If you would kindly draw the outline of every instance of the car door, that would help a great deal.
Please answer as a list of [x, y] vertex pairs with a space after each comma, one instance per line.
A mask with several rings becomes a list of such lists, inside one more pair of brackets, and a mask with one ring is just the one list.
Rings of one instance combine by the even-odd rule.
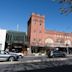
[[57, 51], [54, 51], [53, 55], [55, 56], [53, 57], [59, 57], [60, 55], [61, 54]]
[[4, 52], [0, 52], [0, 61], [3, 61], [7, 60], [8, 56], [9, 55]]

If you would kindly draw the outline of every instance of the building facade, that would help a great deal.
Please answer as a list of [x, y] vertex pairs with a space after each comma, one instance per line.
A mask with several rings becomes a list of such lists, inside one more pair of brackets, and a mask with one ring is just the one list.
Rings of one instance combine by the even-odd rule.
[[27, 45], [28, 47], [27, 42], [27, 36], [25, 32], [14, 31], [10, 31], [10, 30], [6, 32], [6, 36], [5, 45], [5, 50], [8, 49], [9, 51], [13, 51], [14, 49], [14, 51], [26, 53], [27, 51]]
[[32, 14], [28, 21], [28, 36], [29, 46], [31, 47], [32, 51], [32, 52], [37, 51], [38, 52], [42, 49], [44, 52], [45, 48], [48, 49], [52, 49], [59, 48], [59, 50], [62, 50], [67, 52], [72, 53], [72, 33], [58, 32], [59, 31], [46, 30], [45, 27], [45, 16], [42, 16], [38, 14], [32, 13]]
[[0, 29], [0, 50], [4, 50], [5, 49], [5, 45], [6, 37], [6, 33], [7, 31], [3, 29]]

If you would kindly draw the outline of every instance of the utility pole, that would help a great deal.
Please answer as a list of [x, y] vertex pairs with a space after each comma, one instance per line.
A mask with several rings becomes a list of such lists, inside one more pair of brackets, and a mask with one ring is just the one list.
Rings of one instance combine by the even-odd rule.
[[67, 54], [68, 56], [69, 52], [68, 44], [66, 44], [67, 50]]
[[19, 24], [17, 24], [17, 31], [19, 31]]

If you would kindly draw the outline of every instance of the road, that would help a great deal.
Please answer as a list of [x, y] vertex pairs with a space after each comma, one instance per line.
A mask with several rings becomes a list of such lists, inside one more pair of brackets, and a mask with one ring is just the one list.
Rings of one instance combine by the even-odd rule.
[[22, 70], [24, 71], [16, 71], [19, 72], [72, 72], [72, 65], [63, 65], [65, 66], [61, 66], [49, 68], [39, 69], [26, 71]]
[[45, 56], [36, 56], [38, 57], [33, 56], [32, 58], [32, 56], [28, 57], [30, 56], [26, 56], [22, 58], [17, 61], [9, 62], [10, 61], [6, 62], [0, 62], [0, 64], [13, 64], [26, 63], [38, 62], [51, 61], [60, 61], [67, 60], [67, 58], [48, 58]]
[[[41, 72], [39, 71], [47, 72], [59, 72], [57, 71], [62, 72], [64, 71], [62, 70], [64, 69], [61, 69], [62, 71], [59, 71], [59, 66], [62, 68], [64, 68], [64, 66], [68, 66], [67, 67], [69, 66], [71, 70], [72, 62], [71, 56], [70, 59], [64, 58], [53, 58], [49, 59], [49, 58], [42, 56], [44, 57], [23, 57], [25, 58], [18, 60], [20, 61], [14, 62], [0, 62], [0, 72], [21, 72], [25, 71], [28, 72], [26, 71], [31, 72]], [[42, 60], [38, 62], [37, 61], [37, 60]], [[56, 71], [51, 71], [53, 70], [54, 70]], [[47, 62], [47, 60], [48, 60], [48, 61]], [[33, 61], [34, 61], [34, 62], [33, 63]], [[49, 71], [49, 70], [50, 70], [50, 71]]]
[[49, 58], [46, 56], [36, 56], [38, 57], [32, 56], [34, 57], [30, 56], [31, 57], [27, 56], [25, 57], [24, 57], [18, 61], [24, 62], [25, 61], [52, 61], [56, 60], [54, 61], [58, 60], [56, 61], [60, 60], [58, 61], [63, 60], [67, 60], [69, 58]]
[[25, 71], [34, 70], [43, 69], [55, 67], [60, 66], [67, 65], [66, 61], [50, 61], [48, 62], [39, 62], [29, 63], [25, 63], [11, 64], [0, 64], [0, 72], [12, 72]]

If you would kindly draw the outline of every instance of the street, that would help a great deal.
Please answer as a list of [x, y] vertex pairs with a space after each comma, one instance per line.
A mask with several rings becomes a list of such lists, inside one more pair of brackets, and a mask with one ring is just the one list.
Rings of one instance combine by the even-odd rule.
[[50, 61], [61, 61], [69, 59], [67, 58], [49, 58], [46, 56], [23, 56], [25, 57], [21, 58], [17, 61], [9, 62], [11, 61], [6, 61], [0, 62], [0, 64], [13, 64], [24, 63], [28, 63], [37, 62]]
[[22, 62], [27, 61], [36, 61], [34, 60], [38, 61], [36, 60], [41, 61], [51, 61], [58, 60], [56, 61], [61, 60], [65, 60], [69, 58], [72, 58], [70, 57], [66, 58], [68, 57], [64, 58], [49, 58], [46, 56], [26, 56], [21, 59], [18, 60]]
[[62, 66], [54, 67], [41, 69], [32, 70], [24, 71], [25, 70], [21, 71], [16, 71], [19, 72], [72, 72], [72, 65], [64, 65]]
[[[60, 66], [62, 68], [63, 66], [68, 66], [68, 65], [71, 66], [72, 65], [72, 59], [71, 59], [71, 56], [69, 60], [69, 57], [68, 58], [48, 58], [44, 56], [43, 57], [23, 57], [23, 59], [21, 59], [19, 61], [14, 61], [14, 62], [0, 62], [0, 70], [1, 72], [21, 72], [22, 71], [23, 72], [23, 71], [30, 71], [30, 72], [39, 72], [40, 70], [44, 72], [44, 71], [46, 72], [46, 71], [53, 72], [51, 69], [55, 69], [58, 68]], [[45, 71], [45, 70], [47, 70]], [[58, 71], [58, 70], [57, 71]]]
[[47, 62], [39, 62], [29, 63], [25, 63], [11, 64], [0, 64], [0, 71], [3, 72], [13, 72], [24, 71], [35, 70], [42, 69], [55, 67], [60, 66], [67, 65], [66, 61], [51, 61]]

